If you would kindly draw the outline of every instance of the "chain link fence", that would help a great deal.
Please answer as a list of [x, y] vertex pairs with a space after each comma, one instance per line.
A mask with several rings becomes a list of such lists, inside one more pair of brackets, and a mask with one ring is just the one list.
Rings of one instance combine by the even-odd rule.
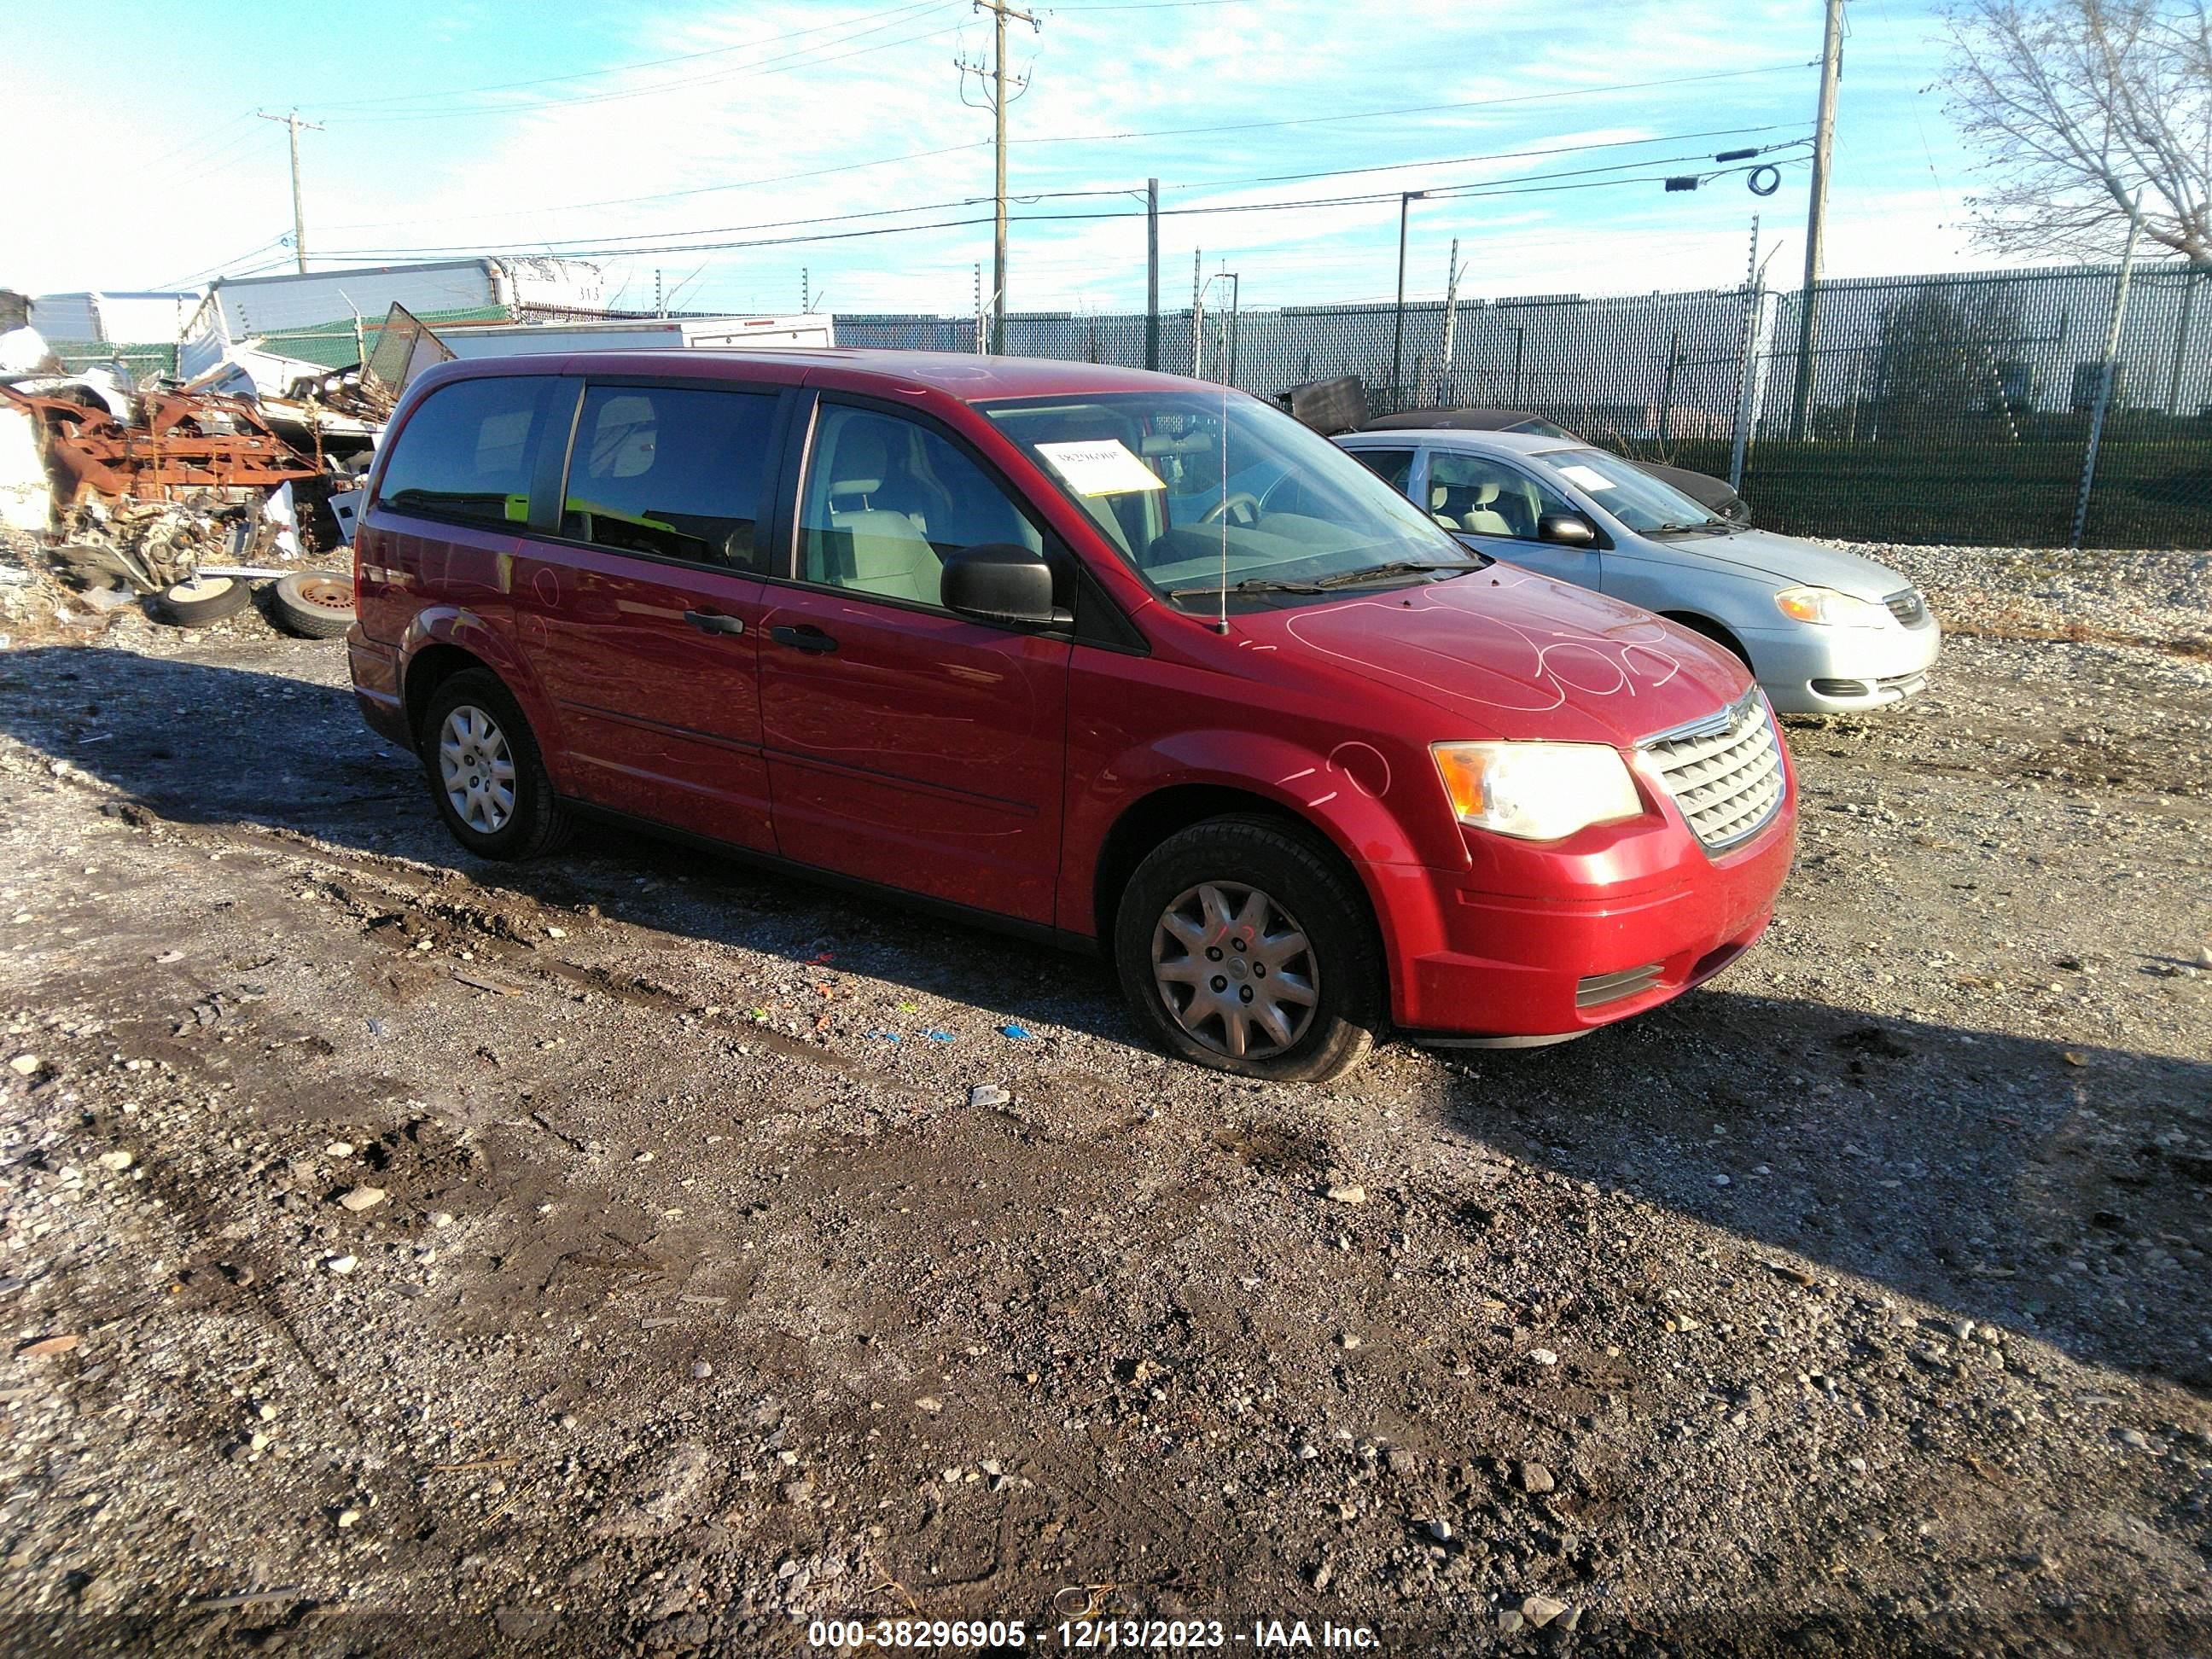
[[[1736, 289], [1606, 297], [1566, 295], [1465, 302], [1163, 313], [1158, 319], [1157, 367], [1272, 397], [1307, 381], [1352, 374], [1364, 383], [1372, 411], [1469, 404], [1530, 411], [1620, 452], [1734, 477], [1763, 526], [1874, 542], [2212, 548], [2212, 271], [2140, 263], [2131, 270], [2108, 385], [2105, 354], [2123, 283], [2117, 266], [1832, 281], [1817, 289], [1809, 374], [1803, 374], [1803, 295]], [[1148, 362], [1145, 314], [1009, 316], [1007, 353], [1139, 367]], [[843, 346], [975, 352], [977, 319], [914, 315], [838, 316]], [[2087, 468], [2093, 427], [2100, 427], [2093, 477]]]

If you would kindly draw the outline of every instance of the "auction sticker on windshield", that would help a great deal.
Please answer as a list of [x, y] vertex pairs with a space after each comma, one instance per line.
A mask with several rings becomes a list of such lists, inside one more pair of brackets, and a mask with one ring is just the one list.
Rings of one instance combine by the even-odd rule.
[[1606, 491], [1615, 487], [1614, 483], [1594, 469], [1582, 464], [1563, 464], [1558, 469], [1562, 476], [1580, 487], [1594, 492]]
[[1117, 440], [1104, 440], [1036, 444], [1035, 447], [1078, 493], [1087, 495], [1102, 495], [1165, 488], [1164, 481]]

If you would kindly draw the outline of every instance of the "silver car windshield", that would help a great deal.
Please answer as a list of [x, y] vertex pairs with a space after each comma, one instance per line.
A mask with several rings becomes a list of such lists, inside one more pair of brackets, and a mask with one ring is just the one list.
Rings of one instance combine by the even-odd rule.
[[1590, 447], [1542, 451], [1535, 458], [1565, 481], [1577, 487], [1633, 532], [1662, 534], [1726, 524], [1696, 501], [1618, 456]]
[[985, 404], [980, 410], [1032, 459], [1136, 572], [1163, 595], [1197, 609], [1210, 609], [1225, 587], [1232, 597], [1316, 593], [1376, 581], [1424, 580], [1481, 568], [1488, 561], [1462, 546], [1357, 460], [1290, 417], [1246, 396], [1195, 390], [1075, 395]]

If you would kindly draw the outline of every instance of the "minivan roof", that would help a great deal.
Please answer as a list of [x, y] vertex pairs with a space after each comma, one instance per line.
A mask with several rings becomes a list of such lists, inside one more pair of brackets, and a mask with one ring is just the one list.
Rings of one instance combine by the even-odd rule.
[[1084, 393], [1154, 391], [1188, 388], [1188, 380], [1139, 369], [1060, 360], [939, 352], [815, 347], [776, 350], [752, 349], [611, 351], [467, 360], [471, 374], [492, 372], [623, 374], [714, 380], [743, 378], [748, 372], [773, 365], [787, 380], [801, 370], [814, 384], [856, 387], [869, 382], [931, 390], [963, 402]]

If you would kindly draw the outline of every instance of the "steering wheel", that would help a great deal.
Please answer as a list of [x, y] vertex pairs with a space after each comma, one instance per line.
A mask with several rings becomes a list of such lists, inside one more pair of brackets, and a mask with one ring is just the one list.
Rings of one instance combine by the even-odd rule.
[[1209, 525], [1225, 519], [1238, 527], [1250, 527], [1256, 525], [1261, 510], [1259, 500], [1249, 492], [1239, 491], [1230, 495], [1205, 513], [1198, 522]]

